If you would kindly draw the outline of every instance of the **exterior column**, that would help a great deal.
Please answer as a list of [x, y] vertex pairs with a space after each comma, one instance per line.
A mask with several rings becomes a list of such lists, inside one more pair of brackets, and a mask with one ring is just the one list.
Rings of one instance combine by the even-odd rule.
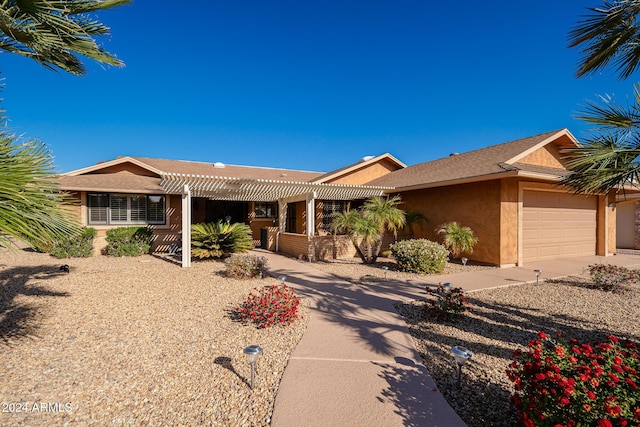
[[191, 193], [188, 184], [184, 184], [182, 195], [182, 267], [186, 268], [191, 266]]
[[308, 237], [314, 236], [315, 232], [315, 209], [314, 202], [316, 197], [316, 193], [312, 192], [307, 194], [306, 199], [306, 233]]

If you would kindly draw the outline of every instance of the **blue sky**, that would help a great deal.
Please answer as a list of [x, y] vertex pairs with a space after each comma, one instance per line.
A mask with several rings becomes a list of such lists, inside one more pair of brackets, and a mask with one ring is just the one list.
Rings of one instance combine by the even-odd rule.
[[585, 100], [608, 94], [623, 102], [631, 95], [634, 79], [621, 82], [608, 72], [585, 78], [574, 78], [579, 51], [567, 48], [567, 33], [594, 2], [563, 2], [463, 1], [454, 3], [418, 1], [324, 1], [320, 2], [208, 1], [181, 2], [135, 0], [133, 4], [99, 14], [99, 19], [112, 28], [111, 35], [101, 43], [126, 63], [124, 68], [105, 67], [87, 60], [88, 76], [80, 77], [53, 72], [26, 58], [2, 53], [0, 67], [5, 82], [2, 105], [7, 112], [12, 132], [44, 140], [53, 152], [58, 171], [68, 171], [126, 155], [167, 158], [318, 171], [328, 171], [356, 162], [363, 157], [388, 152], [409, 165], [565, 127], [580, 139], [590, 127], [573, 117]]

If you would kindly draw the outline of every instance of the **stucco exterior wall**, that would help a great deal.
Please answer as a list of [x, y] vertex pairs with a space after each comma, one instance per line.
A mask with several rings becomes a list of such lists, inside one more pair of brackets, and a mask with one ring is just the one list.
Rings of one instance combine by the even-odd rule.
[[635, 249], [637, 244], [636, 218], [637, 206], [638, 202], [634, 201], [623, 202], [616, 205], [615, 212], [617, 221], [616, 226], [616, 237], [617, 235], [616, 247], [630, 249]]
[[415, 228], [415, 238], [426, 238], [434, 241], [441, 242], [441, 237], [434, 231], [446, 222], [456, 221], [461, 225], [470, 227], [478, 238], [478, 243], [469, 258], [481, 262], [497, 265], [501, 264], [500, 249], [501, 182], [497, 181], [491, 181], [404, 192], [400, 194], [403, 202], [413, 210], [424, 214], [429, 222], [422, 231], [419, 226]]
[[349, 172], [333, 180], [326, 181], [329, 183], [346, 184], [360, 185], [364, 184], [398, 169], [398, 166], [384, 159], [380, 161], [367, 166], [361, 169]]
[[549, 144], [518, 160], [519, 163], [523, 163], [536, 165], [555, 168], [565, 168], [565, 167], [561, 160], [563, 155], [560, 152], [560, 147], [554, 144]]
[[501, 188], [500, 205], [500, 260], [499, 265], [504, 267], [511, 266], [515, 266], [518, 262], [518, 236], [519, 206], [518, 183], [516, 179], [503, 179], [500, 183]]

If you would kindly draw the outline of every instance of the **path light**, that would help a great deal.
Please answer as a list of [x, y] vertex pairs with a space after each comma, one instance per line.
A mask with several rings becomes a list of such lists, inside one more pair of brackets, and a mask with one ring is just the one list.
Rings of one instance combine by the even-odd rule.
[[388, 266], [383, 266], [381, 267], [384, 272], [384, 279], [386, 282], [387, 278], [387, 272], [389, 268]]
[[451, 352], [453, 353], [456, 363], [457, 367], [457, 378], [456, 387], [460, 388], [461, 372], [462, 366], [472, 357], [472, 353], [466, 348], [458, 345], [451, 348]]
[[465, 268], [468, 261], [468, 258], [463, 257], [462, 259], [461, 257], [461, 260], [463, 264], [463, 268]]
[[257, 345], [249, 345], [244, 349], [244, 353], [246, 356], [247, 361], [251, 366], [251, 391], [254, 387], [255, 375], [255, 364], [262, 353], [262, 349]]
[[453, 284], [448, 282], [443, 284], [444, 289], [448, 291], [451, 291], [453, 285], [451, 285]]
[[534, 272], [536, 276], [536, 284], [539, 284], [539, 278], [542, 272], [543, 271], [539, 269], [535, 269]]
[[282, 275], [278, 277], [278, 281], [279, 279], [282, 286], [286, 285], [285, 284], [285, 280], [286, 282], [287, 277], [283, 275]]

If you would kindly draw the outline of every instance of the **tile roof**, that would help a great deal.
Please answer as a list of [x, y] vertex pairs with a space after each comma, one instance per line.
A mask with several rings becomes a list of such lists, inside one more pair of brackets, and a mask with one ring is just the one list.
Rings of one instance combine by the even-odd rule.
[[213, 163], [190, 161], [171, 160], [139, 157], [133, 157], [133, 159], [166, 173], [173, 173], [236, 178], [265, 179], [284, 181], [309, 182], [324, 174], [320, 172], [314, 172], [285, 169], [245, 166], [227, 165], [223, 168], [216, 168]]
[[462, 180], [494, 175], [520, 170], [525, 167], [531, 170], [531, 165], [507, 164], [506, 162], [519, 156], [524, 152], [533, 148], [553, 136], [566, 130], [557, 130], [538, 135], [459, 154], [452, 155], [448, 157], [411, 166], [389, 173], [366, 184], [371, 185], [377, 185], [395, 187], [399, 190], [403, 188]]

